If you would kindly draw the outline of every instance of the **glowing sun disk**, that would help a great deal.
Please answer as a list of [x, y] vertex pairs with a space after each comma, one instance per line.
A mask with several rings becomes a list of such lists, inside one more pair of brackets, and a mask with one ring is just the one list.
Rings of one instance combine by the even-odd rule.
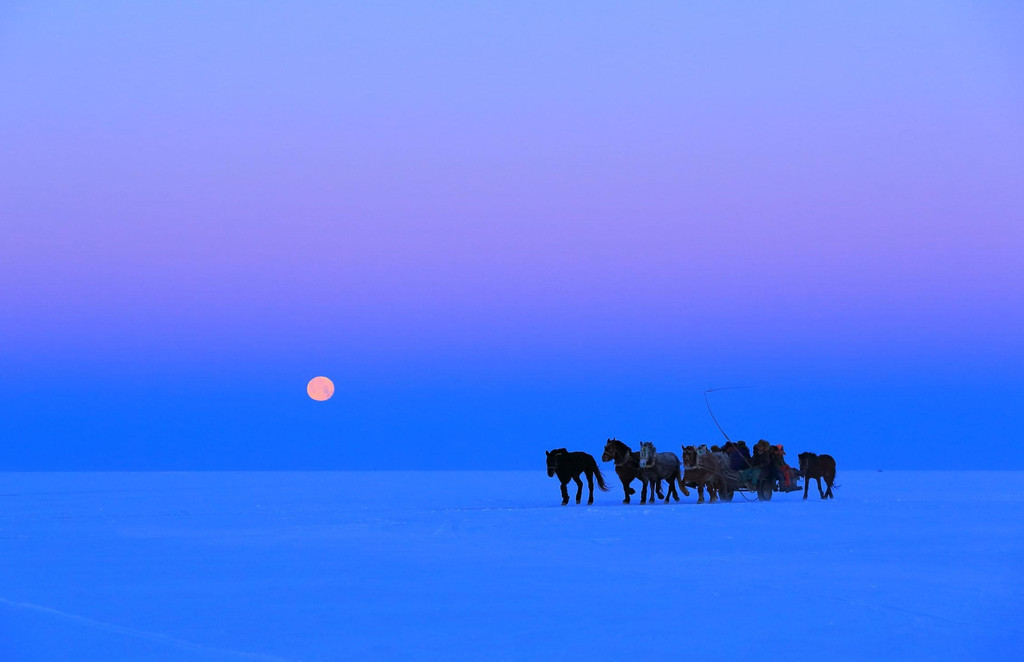
[[333, 382], [329, 378], [322, 376], [317, 376], [310, 380], [307, 385], [307, 392], [310, 398], [317, 401], [325, 401], [331, 398], [335, 389]]

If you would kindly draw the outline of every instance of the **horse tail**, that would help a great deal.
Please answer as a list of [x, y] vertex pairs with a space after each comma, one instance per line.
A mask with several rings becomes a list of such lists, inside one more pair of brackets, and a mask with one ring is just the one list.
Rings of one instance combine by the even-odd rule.
[[836, 488], [841, 487], [835, 483], [835, 479], [837, 470], [834, 460], [829, 456], [832, 465], [831, 468], [831, 474], [830, 478], [831, 482], [831, 487]]
[[608, 491], [609, 489], [606, 484], [603, 476], [599, 468], [595, 462], [593, 469], [599, 489], [602, 491]]
[[676, 477], [680, 490], [685, 497], [690, 495], [689, 491], [685, 485], [683, 478], [684, 473], [681, 469], [677, 472]]

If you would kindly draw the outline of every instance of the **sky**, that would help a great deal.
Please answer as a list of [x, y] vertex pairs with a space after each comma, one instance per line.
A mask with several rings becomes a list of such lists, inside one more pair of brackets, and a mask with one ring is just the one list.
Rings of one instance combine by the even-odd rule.
[[[724, 440], [704, 405], [706, 388], [743, 386], [707, 394], [726, 435], [835, 455], [839, 469], [1024, 468], [1024, 43], [1024, 9], [1017, 3], [864, 2], [849, 6], [805, 2], [87, 3], [14, 1], [0, 5], [0, 470], [542, 469], [542, 450], [564, 446], [598, 455], [606, 438], [653, 441], [663, 450]], [[304, 389], [317, 374], [335, 380], [335, 397], [319, 404]]]

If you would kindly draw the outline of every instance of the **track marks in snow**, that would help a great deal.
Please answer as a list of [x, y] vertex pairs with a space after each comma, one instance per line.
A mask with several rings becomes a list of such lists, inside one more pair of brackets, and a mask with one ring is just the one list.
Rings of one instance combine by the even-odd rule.
[[[828, 592], [812, 592], [792, 589], [787, 587], [784, 591], [795, 596], [800, 596], [812, 599], [825, 599], [854, 605], [858, 607], [884, 612], [895, 612], [943, 622], [963, 628], [973, 628], [985, 631], [1009, 632], [1024, 635], [1024, 630], [1008, 626], [1005, 621], [993, 623], [979, 622], [960, 620], [912, 608], [854, 598], [848, 598]], [[751, 586], [759, 586], [766, 591], [779, 591], [779, 587], [765, 584], [752, 583]]]
[[42, 606], [29, 603], [19, 602], [0, 597], [0, 604], [20, 609], [31, 611], [107, 632], [146, 640], [170, 646], [179, 649], [202, 653], [209, 653], [247, 660], [256, 660], [264, 662], [297, 662], [296, 660], [270, 655], [218, 648], [181, 639], [160, 633], [146, 631], [104, 622]]

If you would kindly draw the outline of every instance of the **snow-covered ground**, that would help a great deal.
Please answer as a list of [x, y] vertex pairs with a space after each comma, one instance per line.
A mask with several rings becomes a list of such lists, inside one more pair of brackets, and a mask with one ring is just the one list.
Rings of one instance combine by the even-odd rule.
[[728, 659], [927, 660], [1021, 660], [1024, 652], [1024, 473], [845, 472], [840, 468], [836, 500], [825, 502], [793, 493], [765, 502], [695, 505], [695, 495], [676, 505], [622, 505], [618, 480], [607, 470], [611, 492], [597, 494], [595, 506], [560, 506], [557, 481], [537, 472], [311, 473], [150, 473], [0, 474], [0, 661], [37, 661], [445, 659], [449, 660], [610, 659]]

